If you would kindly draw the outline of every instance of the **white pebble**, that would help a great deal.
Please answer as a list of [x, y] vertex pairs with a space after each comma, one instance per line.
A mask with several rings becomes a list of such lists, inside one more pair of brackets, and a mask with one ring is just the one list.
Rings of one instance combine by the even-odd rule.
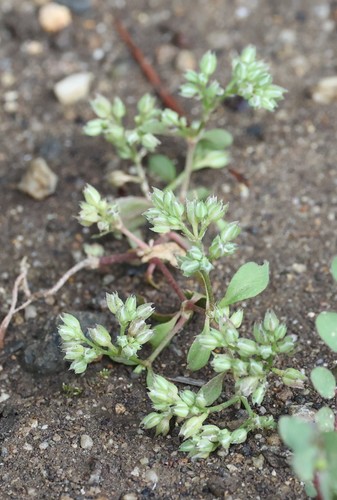
[[145, 476], [146, 481], [153, 483], [154, 485], [158, 483], [158, 479], [159, 479], [157, 474], [154, 470], [150, 469], [151, 470], [146, 471]]
[[69, 8], [52, 2], [41, 7], [39, 13], [39, 22], [43, 30], [49, 33], [56, 33], [62, 30], [71, 24], [72, 20], [71, 12]]
[[312, 99], [316, 102], [322, 104], [328, 104], [337, 101], [337, 76], [330, 76], [320, 80], [317, 85], [312, 88], [311, 93]]
[[37, 158], [32, 161], [28, 169], [18, 185], [18, 189], [24, 192], [37, 200], [41, 200], [54, 193], [55, 192], [58, 180], [58, 176], [51, 170], [43, 158]]
[[300, 274], [304, 273], [307, 269], [307, 268], [305, 264], [297, 263], [293, 263], [292, 268], [296, 273]]
[[177, 56], [176, 61], [176, 68], [180, 71], [184, 72], [188, 70], [193, 70], [196, 68], [197, 64], [196, 58], [192, 52], [188, 50], [181, 50]]
[[137, 467], [135, 467], [131, 472], [130, 474], [135, 477], [139, 477], [140, 473], [139, 468]]
[[93, 441], [91, 437], [89, 435], [85, 434], [81, 436], [80, 441], [80, 445], [82, 449], [91, 449], [93, 445]]
[[61, 80], [54, 85], [54, 92], [57, 98], [61, 104], [65, 105], [69, 105], [87, 97], [89, 93], [91, 84], [93, 80], [94, 76], [91, 72], [80, 72], [69, 76]]
[[30, 305], [25, 308], [25, 320], [33, 319], [37, 317], [37, 311], [35, 306], [31, 305]]

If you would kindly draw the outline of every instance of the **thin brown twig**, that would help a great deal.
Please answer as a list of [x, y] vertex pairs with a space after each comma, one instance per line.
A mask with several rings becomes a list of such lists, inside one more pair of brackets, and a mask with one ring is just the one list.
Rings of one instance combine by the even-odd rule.
[[137, 62], [146, 78], [151, 84], [162, 101], [165, 106], [177, 112], [180, 116], [185, 116], [184, 110], [182, 107], [167, 89], [162, 82], [158, 74], [151, 64], [150, 64], [141, 50], [134, 42], [129, 32], [121, 21], [115, 17], [114, 24], [122, 40], [128, 47], [133, 57]]
[[3, 349], [5, 336], [8, 327], [14, 315], [18, 312], [24, 309], [36, 300], [54, 295], [70, 278], [72, 276], [84, 268], [91, 268], [93, 269], [99, 267], [99, 259], [90, 257], [81, 261], [68, 270], [50, 289], [42, 290], [32, 294], [29, 290], [29, 298], [24, 302], [20, 306], [16, 307], [18, 299], [18, 293], [22, 287], [27, 296], [28, 287], [27, 282], [27, 268], [26, 266], [16, 279], [14, 283], [10, 308], [7, 314], [0, 325], [0, 349]]
[[11, 302], [10, 308], [8, 313], [5, 317], [0, 326], [0, 349], [3, 349], [4, 345], [4, 339], [6, 331], [11, 320], [15, 312], [16, 305], [17, 303], [20, 286], [23, 282], [27, 274], [27, 270], [23, 270], [20, 274], [16, 279], [13, 286]]

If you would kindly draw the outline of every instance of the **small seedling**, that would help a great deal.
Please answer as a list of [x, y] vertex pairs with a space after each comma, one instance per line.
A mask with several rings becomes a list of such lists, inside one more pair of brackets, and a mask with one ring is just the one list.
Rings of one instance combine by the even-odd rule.
[[[259, 294], [268, 286], [269, 268], [267, 263], [261, 265], [251, 262], [242, 265], [231, 279], [226, 290], [219, 299], [215, 298], [212, 282], [212, 272], [218, 259], [233, 255], [237, 249], [236, 239], [240, 232], [239, 224], [223, 220], [228, 207], [212, 195], [204, 201], [194, 199], [181, 203], [171, 191], [154, 190], [151, 197], [152, 207], [144, 213], [154, 233], [176, 235], [174, 246], [170, 243], [149, 244], [129, 232], [125, 227], [114, 203], [103, 200], [95, 189], [88, 185], [85, 190], [85, 201], [82, 205], [79, 220], [86, 226], [96, 224], [100, 231], [124, 234], [133, 242], [135, 252], [147, 262], [158, 265], [181, 300], [181, 308], [168, 319], [154, 325], [155, 313], [153, 305], [149, 303], [137, 305], [135, 296], [130, 296], [124, 303], [117, 293], [106, 294], [107, 305], [120, 327], [113, 335], [105, 326], [98, 325], [83, 332], [79, 322], [73, 315], [65, 314], [59, 331], [67, 359], [72, 361], [71, 368], [77, 373], [83, 373], [89, 364], [104, 354], [116, 362], [134, 366], [137, 373], [147, 369], [147, 384], [154, 411], [143, 419], [142, 424], [147, 429], [155, 427], [157, 434], [167, 435], [172, 421], [180, 426], [180, 433], [184, 440], [180, 449], [189, 453], [191, 458], [205, 458], [220, 446], [226, 450], [230, 445], [243, 442], [251, 430], [275, 427], [272, 415], [261, 415], [252, 408], [261, 406], [270, 382], [270, 374], [280, 378], [284, 384], [293, 387], [301, 387], [305, 378], [301, 372], [292, 368], [280, 369], [275, 366], [278, 355], [291, 354], [294, 349], [294, 339], [272, 311], [267, 312], [262, 323], [254, 325], [251, 338], [241, 337], [239, 330], [243, 320], [243, 310], [234, 308], [237, 304]], [[209, 361], [216, 375], [196, 393], [189, 390], [179, 391], [176, 385], [153, 371], [153, 363], [161, 352], [182, 329], [196, 312], [201, 316], [202, 325], [189, 350], [187, 358], [189, 370], [195, 371], [205, 367]], [[243, 406], [247, 415], [246, 420], [233, 430], [206, 423], [207, 417], [233, 406]], [[158, 254], [175, 266], [184, 276], [197, 278], [203, 285], [203, 293], [182, 290]], [[232, 396], [224, 401], [222, 397], [224, 377], [231, 374], [233, 382]], [[144, 343], [152, 346], [152, 352], [145, 360], [140, 356]], [[221, 223], [222, 228], [209, 242], [211, 225]]]
[[[292, 465], [296, 474], [305, 484], [307, 495], [323, 500], [334, 500], [337, 496], [337, 419], [336, 410], [332, 410], [329, 406], [324, 406], [316, 413], [314, 422], [310, 423], [301, 420], [295, 417], [281, 417], [279, 426], [280, 432], [283, 439], [293, 452]], [[322, 398], [336, 401], [337, 390], [335, 375], [328, 369], [324, 367], [317, 367], [312, 370], [310, 377], [315, 389]], [[316, 327], [321, 338], [330, 348], [333, 352], [337, 352], [337, 312], [321, 312], [316, 319]], [[337, 256], [332, 263], [331, 269], [333, 277], [337, 282]]]
[[[91, 104], [97, 118], [88, 122], [84, 130], [87, 135], [94, 136], [103, 135], [114, 147], [119, 157], [129, 161], [133, 167], [132, 174], [119, 170], [110, 173], [110, 181], [117, 187], [129, 182], [139, 183], [144, 196], [149, 199], [150, 193], [148, 175], [158, 177], [166, 184], [168, 189], [173, 190], [180, 188], [179, 200], [184, 200], [188, 192], [192, 173], [204, 168], [218, 169], [226, 166], [230, 158], [228, 149], [232, 142], [232, 135], [223, 129], [207, 129], [212, 113], [221, 106], [224, 100], [236, 96], [241, 96], [254, 108], [273, 111], [285, 92], [283, 88], [274, 84], [267, 65], [262, 61], [256, 60], [256, 49], [250, 45], [237, 57], [232, 62], [232, 76], [228, 85], [223, 87], [217, 80], [211, 78], [217, 69], [217, 56], [209, 51], [201, 59], [198, 72], [189, 70], [185, 75], [186, 82], [181, 87], [181, 95], [186, 98], [196, 100], [200, 106], [199, 116], [189, 123], [185, 117], [170, 109], [158, 109], [154, 98], [148, 94], [144, 95], [137, 104], [137, 114], [134, 118], [134, 127], [129, 129], [123, 124], [127, 108], [117, 96], [111, 104], [105, 97], [99, 95]], [[175, 163], [165, 155], [155, 153], [160, 144], [159, 135], [184, 139], [187, 149], [184, 167], [182, 173], [177, 173]], [[148, 157], [147, 170], [144, 161]]]
[[73, 385], [64, 383], [62, 385], [62, 391], [65, 395], [66, 397], [71, 398], [76, 397], [81, 395], [83, 391], [83, 389]]

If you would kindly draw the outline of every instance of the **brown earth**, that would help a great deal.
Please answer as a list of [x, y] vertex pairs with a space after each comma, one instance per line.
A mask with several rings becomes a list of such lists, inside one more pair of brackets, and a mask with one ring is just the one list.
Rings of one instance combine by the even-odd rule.
[[[198, 173], [193, 182], [206, 185], [231, 204], [228, 219], [242, 222], [241, 250], [235, 258], [217, 267], [216, 282], [218, 291], [243, 261], [271, 262], [271, 282], [267, 293], [246, 304], [247, 323], [260, 319], [271, 306], [298, 336], [299, 349], [291, 364], [308, 372], [316, 364], [334, 362], [315, 335], [314, 314], [335, 304], [328, 263], [336, 252], [336, 208], [337, 104], [319, 105], [309, 98], [307, 89], [322, 78], [336, 74], [336, 2], [244, 0], [137, 0], [93, 0], [92, 8], [75, 15], [71, 26], [58, 35], [46, 35], [37, 23], [37, 0], [2, 0], [0, 7], [0, 86], [3, 94], [0, 127], [1, 314], [8, 312], [12, 286], [22, 258], [26, 255], [31, 265], [29, 284], [34, 291], [51, 285], [79, 256], [83, 242], [90, 240], [74, 219], [84, 184], [89, 181], [105, 194], [112, 190], [104, 180], [108, 169], [120, 165], [110, 146], [103, 141], [82, 136], [82, 125], [93, 116], [87, 101], [65, 108], [58, 103], [51, 90], [55, 82], [73, 72], [90, 70], [95, 74], [91, 95], [100, 92], [111, 98], [119, 94], [133, 110], [136, 100], [151, 88], [113, 28], [113, 15], [118, 15], [127, 25], [137, 43], [156, 66], [169, 89], [176, 95], [182, 76], [174, 60], [163, 58], [163, 46], [169, 44], [173, 55], [187, 49], [198, 58], [208, 49], [216, 50], [220, 61], [218, 78], [225, 82], [230, 73], [230, 56], [250, 43], [256, 45], [259, 56], [268, 61], [276, 82], [289, 90], [285, 100], [274, 114], [243, 109], [222, 109], [214, 118], [214, 124], [227, 127], [234, 137], [231, 166], [249, 178], [249, 190], [243, 188], [226, 170]], [[1, 470], [0, 495], [2, 499], [181, 499], [305, 499], [301, 484], [294, 477], [287, 463], [288, 454], [275, 433], [251, 435], [246, 443], [233, 447], [227, 456], [214, 455], [207, 460], [193, 463], [177, 450], [180, 441], [176, 431], [166, 438], [154, 438], [152, 433], [139, 430], [139, 421], [150, 410], [143, 379], [136, 379], [128, 368], [101, 362], [91, 366], [83, 377], [72, 374], [59, 358], [52, 322], [63, 311], [78, 310], [105, 315], [104, 292], [118, 290], [124, 297], [135, 289], [163, 310], [174, 310], [175, 299], [162, 281], [160, 292], [144, 284], [143, 270], [127, 265], [99, 272], [80, 273], [48, 304], [39, 301], [27, 315], [18, 313], [8, 331], [6, 349], [0, 355], [0, 408]], [[31, 159], [41, 155], [60, 178], [55, 195], [37, 202], [15, 189]], [[310, 390], [294, 391], [272, 387], [264, 406], [275, 418], [299, 407], [317, 407]], [[182, 334], [156, 365], [156, 370], [169, 376], [187, 375], [185, 359], [187, 343]], [[183, 158], [182, 144], [173, 142], [165, 146], [171, 157]], [[69, 398], [62, 389], [63, 383], [80, 388], [81, 394]], [[106, 241], [111, 252], [125, 248], [123, 242]], [[93, 443], [90, 449], [81, 448], [82, 435], [89, 435]], [[186, 334], [190, 340], [199, 330], [195, 320]], [[107, 380], [98, 375], [104, 366], [112, 369]], [[240, 416], [234, 412], [227, 417], [233, 420]]]

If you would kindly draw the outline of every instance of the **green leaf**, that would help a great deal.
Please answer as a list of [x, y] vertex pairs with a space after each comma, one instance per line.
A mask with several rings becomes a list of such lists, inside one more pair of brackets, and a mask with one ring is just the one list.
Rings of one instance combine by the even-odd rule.
[[188, 368], [192, 371], [196, 371], [202, 368], [207, 364], [211, 354], [211, 350], [204, 347], [198, 342], [198, 338], [196, 338], [192, 344], [189, 350], [187, 358], [188, 364]]
[[248, 262], [240, 267], [238, 271], [234, 274], [224, 297], [220, 302], [219, 306], [223, 307], [254, 297], [264, 291], [269, 282], [269, 263], [265, 262], [263, 265], [259, 265], [253, 262]]
[[317, 450], [315, 447], [311, 447], [304, 450], [296, 451], [292, 459], [292, 464], [295, 472], [301, 480], [305, 482], [312, 481], [314, 478], [315, 469], [317, 457]]
[[233, 138], [231, 134], [225, 130], [221, 129], [211, 129], [204, 133], [200, 142], [205, 144], [210, 143], [208, 149], [215, 149], [220, 150], [228, 148], [232, 144]]
[[324, 398], [330, 399], [334, 398], [335, 394], [336, 386], [336, 381], [334, 375], [327, 368], [321, 367], [315, 367], [310, 374], [310, 378], [314, 387], [320, 395]]
[[214, 377], [199, 390], [198, 395], [200, 395], [204, 398], [206, 407], [212, 405], [220, 396], [222, 392], [223, 385], [224, 373], [220, 373], [220, 374]]
[[317, 492], [312, 482], [309, 482], [305, 484], [305, 493], [311, 498], [316, 498], [317, 496]]
[[167, 156], [160, 154], [156, 154], [149, 157], [148, 167], [151, 173], [156, 175], [163, 181], [168, 183], [173, 181], [176, 177], [176, 168], [173, 162]]
[[[337, 432], [335, 431], [333, 432], [328, 432], [323, 434], [324, 445], [327, 457], [328, 468], [330, 483], [332, 489], [335, 494], [337, 493]], [[331, 494], [331, 498], [337, 498]]]
[[332, 275], [336, 282], [337, 280], [337, 256], [335, 256], [331, 264], [331, 271]]
[[136, 229], [141, 226], [145, 226], [145, 220], [143, 214], [146, 210], [152, 206], [150, 201], [143, 197], [127, 196], [128, 197], [118, 198], [116, 201], [118, 206], [119, 212], [124, 224], [128, 229], [132, 231]]
[[295, 452], [297, 451], [304, 450], [304, 451], [311, 447], [315, 439], [315, 435], [316, 435], [314, 426], [296, 417], [282, 416], [279, 421], [279, 432], [282, 439], [289, 448]]
[[193, 170], [196, 171], [205, 168], [210, 168], [217, 169], [222, 168], [228, 164], [230, 157], [228, 152], [216, 150], [213, 150], [200, 157], [196, 156], [193, 167]]
[[328, 407], [323, 407], [316, 413], [315, 418], [315, 422], [317, 423], [318, 427], [321, 432], [327, 432], [334, 431], [335, 416], [333, 411]]
[[319, 334], [323, 341], [335, 352], [337, 352], [337, 312], [321, 312], [316, 319], [316, 326]]
[[177, 313], [172, 319], [167, 322], [156, 325], [152, 330], [153, 330], [154, 334], [149, 341], [151, 345], [155, 348], [159, 345], [175, 326], [180, 316], [180, 313]]

